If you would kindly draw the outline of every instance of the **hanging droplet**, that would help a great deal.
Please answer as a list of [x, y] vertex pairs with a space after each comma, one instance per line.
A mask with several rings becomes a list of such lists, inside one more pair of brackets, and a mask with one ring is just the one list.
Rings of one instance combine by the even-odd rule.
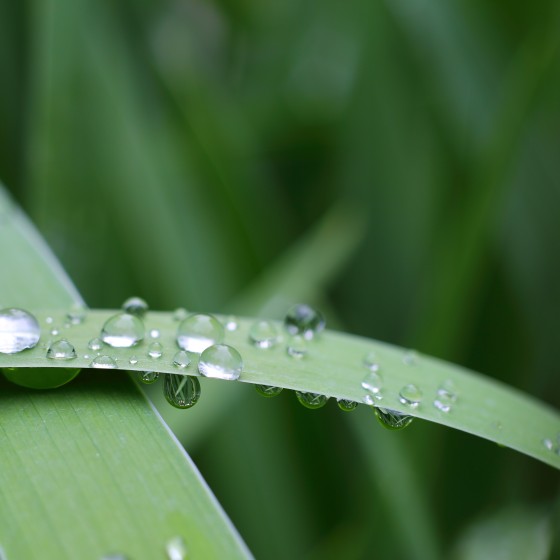
[[50, 359], [64, 360], [68, 360], [75, 359], [77, 356], [74, 346], [66, 339], [61, 339], [50, 344], [50, 345], [47, 351], [46, 357]]
[[35, 347], [39, 341], [40, 337], [40, 326], [35, 317], [30, 313], [22, 309], [16, 308], [6, 308], [0, 310], [0, 353], [9, 354], [13, 354]]
[[138, 364], [138, 358], [134, 355], [130, 357], [129, 360], [128, 359], [130, 365], [134, 365]]
[[173, 320], [179, 322], [183, 321], [187, 318], [189, 314], [187, 310], [181, 307], [174, 310], [173, 315]]
[[372, 351], [369, 351], [364, 357], [363, 362], [365, 366], [369, 369], [373, 371], [377, 371], [379, 368], [376, 352]]
[[183, 369], [187, 368], [191, 362], [191, 358], [187, 352], [183, 350], [179, 350], [173, 357], [173, 365], [178, 368]]
[[284, 389], [281, 387], [272, 386], [256, 384], [255, 387], [256, 391], [261, 395], [265, 397], [274, 397], [279, 395]]
[[361, 383], [362, 388], [366, 390], [366, 396], [364, 397], [364, 401], [366, 404], [370, 404], [374, 403], [372, 399], [378, 400], [382, 400], [381, 390], [383, 386], [383, 381], [380, 374], [377, 370], [370, 370], [363, 379]]
[[305, 339], [299, 335], [291, 337], [286, 348], [288, 355], [294, 358], [299, 359], [303, 358], [307, 352], [307, 344]]
[[232, 332], [237, 330], [238, 328], [238, 323], [236, 317], [232, 316], [230, 316], [226, 319], [225, 326], [226, 330]]
[[414, 417], [400, 413], [400, 412], [388, 409], [377, 407], [373, 407], [374, 412], [381, 425], [386, 428], [392, 430], [399, 430], [408, 426], [414, 419]]
[[114, 369], [118, 367], [117, 363], [114, 358], [107, 355], [100, 355], [93, 359], [90, 365], [91, 367], [101, 369]]
[[164, 379], [164, 396], [169, 403], [176, 408], [185, 409], [192, 407], [197, 403], [200, 397], [201, 391], [200, 383], [197, 377], [185, 375], [173, 374], [165, 374]]
[[435, 408], [445, 413], [451, 412], [450, 411], [455, 402], [457, 397], [453, 383], [451, 380], [447, 380], [441, 384], [437, 391], [436, 397], [433, 402]]
[[259, 320], [252, 324], [249, 331], [249, 341], [255, 346], [260, 349], [268, 349], [275, 345], [278, 340], [278, 332], [275, 326], [271, 321]]
[[403, 354], [402, 359], [402, 360], [404, 364], [412, 366], [417, 364], [418, 360], [418, 356], [416, 351], [412, 350], [408, 350]]
[[355, 410], [358, 405], [359, 404], [355, 401], [346, 399], [337, 399], [337, 404], [340, 409], [344, 411], [349, 412]]
[[157, 381], [159, 377], [159, 372], [151, 371], [146, 371], [142, 372], [138, 372], [138, 377], [141, 382], [145, 384], [151, 384]]
[[79, 325], [83, 323], [86, 317], [86, 311], [82, 306], [74, 307], [67, 312], [66, 317], [71, 325]]
[[139, 297], [130, 297], [123, 303], [122, 308], [125, 313], [134, 315], [139, 317], [143, 317], [149, 309], [147, 302], [143, 299]]
[[158, 329], [151, 329], [149, 334], [151, 339], [158, 339], [160, 336], [160, 330]]
[[152, 342], [148, 347], [147, 354], [150, 358], [155, 359], [160, 359], [163, 354], [163, 347], [161, 343], [157, 342]]
[[412, 384], [408, 384], [403, 387], [399, 392], [399, 399], [402, 404], [406, 404], [412, 408], [416, 408], [420, 403], [423, 397], [423, 393], [416, 385]]
[[284, 320], [284, 325], [289, 334], [293, 335], [300, 335], [309, 340], [322, 331], [325, 327], [326, 323], [322, 314], [317, 310], [306, 304], [297, 304], [290, 308], [287, 313]]
[[183, 538], [178, 536], [169, 540], [166, 544], [166, 552], [168, 560], [185, 560], [188, 556], [188, 549], [186, 544]]
[[322, 407], [327, 403], [328, 399], [327, 395], [313, 393], [309, 392], [296, 391], [295, 393], [298, 400], [301, 404], [307, 408], [312, 409], [318, 409]]
[[199, 372], [205, 377], [222, 379], [227, 380], [235, 380], [239, 378], [243, 369], [243, 364], [242, 357], [236, 349], [230, 346], [221, 344], [211, 346], [202, 352], [199, 360], [198, 367]]
[[103, 346], [103, 341], [99, 338], [94, 338], [90, 340], [88, 344], [88, 348], [94, 351], [100, 351]]
[[205, 314], [192, 314], [182, 321], [178, 327], [176, 340], [178, 345], [181, 349], [199, 354], [212, 345], [222, 343], [224, 336], [224, 329], [222, 325], [216, 318], [211, 315]]
[[126, 348], [134, 346], [140, 343], [144, 337], [144, 325], [141, 319], [134, 315], [127, 313], [120, 313], [108, 319], [103, 326], [101, 333], [101, 340], [110, 346], [117, 348]]

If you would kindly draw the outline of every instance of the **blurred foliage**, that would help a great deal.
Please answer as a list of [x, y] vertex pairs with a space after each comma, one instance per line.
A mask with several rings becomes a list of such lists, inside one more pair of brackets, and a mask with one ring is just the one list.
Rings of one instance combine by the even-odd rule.
[[[368, 218], [364, 234], [342, 268], [339, 255], [309, 287], [303, 274], [287, 297], [300, 293], [324, 307], [332, 325], [434, 354], [486, 373], [560, 406], [557, 353], [560, 346], [560, 160], [558, 153], [560, 134], [560, 4], [554, 0], [533, 3], [425, 0], [379, 2], [178, 0], [174, 1], [0, 0], [0, 177], [31, 214], [91, 307], [114, 307], [132, 293], [146, 298], [154, 309], [186, 308], [253, 313], [265, 307], [262, 284], [313, 227], [333, 208], [357, 209]], [[187, 411], [180, 436], [255, 555], [260, 558], [371, 558], [373, 549], [383, 558], [435, 558], [450, 549], [468, 524], [496, 509], [541, 507], [550, 512], [559, 501], [556, 473], [536, 462], [467, 435], [417, 423], [403, 433], [387, 435], [361, 411], [362, 422], [371, 424], [369, 440], [332, 405], [318, 412], [304, 410], [287, 394], [268, 402], [245, 388], [209, 388], [193, 414], [204, 417], [191, 441]], [[309, 245], [306, 262], [330, 263], [329, 235], [322, 244]], [[400, 493], [403, 476], [410, 482], [410, 500], [427, 506], [408, 510]], [[383, 461], [374, 461], [375, 449], [384, 449]]]

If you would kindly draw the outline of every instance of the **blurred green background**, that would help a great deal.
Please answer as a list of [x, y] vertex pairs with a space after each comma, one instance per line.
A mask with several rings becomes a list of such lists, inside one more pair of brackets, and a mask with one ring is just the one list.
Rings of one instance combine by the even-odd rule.
[[[109, 0], [0, 0], [0, 177], [34, 219], [91, 307], [118, 307], [130, 294], [144, 297], [154, 309], [187, 309], [280, 317], [287, 304], [305, 299], [323, 309], [332, 327], [417, 349], [486, 373], [558, 407], [560, 332], [560, 4], [555, 0], [534, 2], [440, 0], [340, 1]], [[320, 411], [306, 411], [286, 392], [276, 399], [264, 400], [250, 387], [207, 382], [197, 408], [181, 414], [165, 409], [165, 414], [257, 558], [414, 558], [482, 557], [475, 545], [482, 531], [483, 543], [536, 543], [525, 558], [537, 558], [538, 545], [546, 541], [546, 518], [552, 535], [560, 533], [560, 506], [557, 473], [535, 461], [477, 438], [418, 421], [402, 433], [385, 433], [367, 409], [345, 415], [332, 403]]]

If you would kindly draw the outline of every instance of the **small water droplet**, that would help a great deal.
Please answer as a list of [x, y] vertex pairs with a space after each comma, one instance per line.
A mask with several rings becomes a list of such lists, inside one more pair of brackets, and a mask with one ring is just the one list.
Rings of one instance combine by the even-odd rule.
[[90, 355], [86, 354], [84, 354], [83, 356], [83, 360], [84, 359], [88, 360], [90, 357]]
[[455, 392], [454, 383], [450, 380], [445, 380], [440, 386], [437, 391], [436, 397], [433, 402], [435, 408], [445, 413], [449, 413], [456, 400], [457, 396]]
[[178, 345], [181, 349], [199, 354], [212, 345], [222, 343], [224, 336], [224, 329], [221, 323], [214, 317], [208, 314], [192, 314], [182, 321], [178, 327], [176, 340]]
[[211, 346], [202, 352], [199, 360], [198, 369], [201, 374], [206, 377], [228, 380], [235, 380], [240, 377], [243, 367], [242, 357], [236, 349], [230, 346], [221, 344]]
[[134, 365], [138, 364], [138, 360], [137, 356], [134, 355], [129, 358], [129, 363], [130, 365]]
[[416, 408], [422, 400], [423, 394], [421, 390], [417, 386], [413, 384], [408, 384], [401, 388], [399, 392], [399, 399], [402, 404], [406, 404], [412, 408]]
[[78, 325], [82, 324], [85, 320], [87, 315], [87, 310], [80, 306], [73, 307], [67, 312], [66, 317], [70, 325]]
[[39, 341], [40, 337], [40, 327], [35, 317], [30, 313], [22, 309], [16, 308], [6, 308], [0, 310], [0, 353], [9, 354], [13, 354], [35, 347]]
[[[378, 370], [370, 370], [363, 379], [361, 383], [362, 388], [366, 390], [367, 394], [363, 401], [367, 404], [372, 404], [373, 401], [369, 402], [371, 398], [378, 400], [382, 400], [381, 390], [383, 386], [383, 381], [381, 376]], [[365, 400], [366, 397], [369, 397], [368, 401]]]
[[51, 324], [54, 322], [54, 318], [52, 316], [48, 316], [47, 318], [46, 316], [45, 322], [50, 325]]
[[417, 364], [418, 360], [418, 356], [416, 351], [412, 350], [408, 350], [403, 354], [402, 359], [402, 360], [404, 364], [412, 366]]
[[312, 409], [318, 409], [322, 407], [327, 403], [328, 399], [327, 395], [313, 393], [309, 392], [296, 391], [295, 393], [298, 400], [301, 404], [307, 408]]
[[182, 537], [177, 536], [169, 540], [166, 544], [166, 551], [168, 560], [186, 560], [188, 553], [188, 549], [186, 543]]
[[139, 297], [130, 297], [123, 303], [122, 308], [125, 313], [135, 315], [139, 317], [143, 317], [149, 309], [147, 302], [143, 299]]
[[381, 425], [386, 428], [392, 430], [398, 430], [406, 428], [414, 419], [414, 417], [393, 410], [377, 407], [373, 407], [374, 412]]
[[255, 346], [260, 349], [268, 349], [274, 346], [278, 340], [278, 332], [275, 325], [271, 321], [259, 320], [252, 324], [249, 331], [249, 341]]
[[185, 320], [188, 316], [189, 315], [188, 311], [184, 308], [181, 307], [174, 310], [173, 315], [173, 320], [179, 322]]
[[151, 338], [156, 339], [160, 337], [160, 330], [158, 329], [151, 329], [149, 334]]
[[47, 351], [46, 357], [50, 359], [64, 360], [68, 360], [75, 359], [77, 356], [74, 346], [66, 339], [62, 339], [52, 343], [49, 347]]
[[299, 359], [303, 358], [307, 352], [307, 344], [305, 339], [299, 335], [291, 337], [286, 348], [288, 355], [294, 358]]
[[115, 359], [107, 355], [100, 355], [93, 359], [90, 365], [91, 367], [101, 369], [114, 369], [118, 367]]
[[58, 329], [54, 328], [50, 331], [50, 334], [53, 336], [58, 336], [60, 333]]
[[187, 368], [191, 362], [191, 358], [187, 352], [183, 350], [179, 350], [173, 357], [173, 365], [178, 368], [183, 369]]
[[229, 316], [226, 320], [225, 326], [226, 330], [227, 330], [231, 332], [236, 331], [238, 328], [238, 323], [236, 317], [232, 316]]
[[163, 347], [161, 343], [157, 342], [152, 342], [148, 347], [147, 355], [151, 358], [154, 359], [160, 359], [163, 354]]
[[165, 374], [164, 379], [164, 396], [169, 403], [176, 408], [185, 409], [192, 407], [197, 403], [200, 397], [201, 391], [200, 383], [197, 377], [185, 375], [173, 374]]
[[379, 368], [376, 352], [372, 351], [370, 351], [364, 356], [363, 363], [366, 368], [367, 368], [373, 371], [377, 371]]
[[355, 410], [358, 405], [359, 404], [355, 401], [346, 399], [337, 399], [337, 404], [340, 409], [346, 412], [349, 412]]
[[324, 317], [319, 311], [306, 304], [297, 304], [290, 308], [287, 313], [284, 320], [284, 325], [287, 331], [292, 335], [300, 335], [309, 340], [324, 329], [326, 324]]
[[127, 313], [120, 313], [113, 316], [106, 321], [101, 331], [101, 340], [110, 346], [117, 348], [126, 348], [134, 346], [140, 343], [144, 337], [144, 325], [141, 319], [134, 315]]
[[99, 338], [94, 338], [90, 340], [88, 344], [88, 348], [94, 351], [100, 351], [103, 346], [103, 341]]
[[279, 395], [283, 391], [283, 387], [270, 386], [266, 385], [256, 384], [255, 387], [256, 391], [261, 395], [265, 397], [274, 397]]
[[138, 377], [141, 382], [145, 384], [151, 384], [157, 381], [159, 377], [159, 372], [151, 371], [146, 371], [142, 372], [138, 372]]
[[553, 451], [554, 447], [553, 441], [549, 438], [546, 438], [542, 440], [542, 442], [545, 448], [549, 451]]

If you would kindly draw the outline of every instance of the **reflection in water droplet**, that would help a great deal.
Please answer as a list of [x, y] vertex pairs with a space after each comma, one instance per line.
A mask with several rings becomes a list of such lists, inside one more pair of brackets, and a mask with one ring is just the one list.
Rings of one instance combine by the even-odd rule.
[[294, 358], [299, 359], [303, 358], [307, 352], [307, 344], [305, 339], [299, 335], [291, 337], [286, 348], [288, 355]]
[[144, 337], [144, 325], [141, 319], [134, 315], [127, 313], [120, 313], [113, 316], [106, 321], [101, 331], [101, 337], [102, 341], [110, 346], [117, 348], [126, 348], [134, 346], [140, 343]]
[[135, 356], [131, 356], [129, 359], [129, 364], [132, 365], [136, 365], [138, 362], [138, 358]]
[[188, 550], [185, 542], [182, 537], [177, 536], [169, 540], [166, 544], [166, 551], [168, 560], [185, 560], [188, 555]]
[[[381, 390], [383, 386], [383, 382], [380, 373], [376, 370], [370, 370], [363, 379], [361, 383], [362, 388], [366, 390], [368, 394], [364, 397], [364, 401], [367, 404], [372, 404], [373, 401], [369, 402], [371, 398], [378, 400], [382, 400]], [[367, 396], [368, 400], [365, 400]]]
[[349, 412], [355, 410], [358, 405], [359, 404], [355, 401], [346, 399], [337, 399], [337, 404], [340, 409], [344, 411]]
[[138, 372], [138, 377], [141, 382], [145, 384], [151, 384], [155, 382], [156, 382], [159, 377], [159, 372], [151, 371], [145, 371], [143, 372]]
[[399, 392], [399, 398], [400, 402], [414, 408], [418, 407], [422, 399], [423, 395], [422, 391], [414, 384], [408, 384], [403, 387]]
[[183, 369], [187, 368], [191, 362], [190, 356], [187, 352], [183, 350], [179, 350], [173, 357], [173, 365], [178, 368]]
[[114, 369], [118, 367], [116, 361], [111, 357], [107, 355], [100, 355], [93, 359], [90, 365], [91, 367], [101, 369]]
[[200, 383], [197, 377], [184, 375], [172, 374], [164, 374], [164, 396], [169, 403], [176, 408], [185, 409], [192, 407], [197, 403], [200, 397], [201, 391]]
[[211, 315], [205, 314], [192, 314], [180, 323], [178, 328], [176, 342], [181, 349], [200, 354], [204, 350], [212, 345], [222, 343], [224, 336], [224, 329], [222, 325], [216, 318]]
[[240, 354], [235, 348], [223, 344], [219, 344], [210, 347], [203, 351], [200, 357], [198, 367], [200, 373], [205, 377], [216, 378], [227, 380], [235, 380], [240, 377], [243, 367], [243, 362]]
[[122, 308], [125, 313], [135, 315], [141, 317], [145, 315], [149, 308], [147, 302], [143, 299], [139, 297], [130, 297], [123, 303]]
[[238, 323], [236, 317], [232, 316], [229, 316], [226, 320], [225, 326], [226, 330], [227, 330], [231, 332], [236, 331], [238, 328]]
[[373, 407], [374, 412], [381, 425], [386, 428], [392, 430], [399, 430], [408, 426], [414, 419], [414, 417], [400, 413], [400, 412], [388, 409], [376, 407]]
[[297, 304], [290, 308], [287, 313], [284, 320], [284, 325], [287, 331], [292, 335], [300, 335], [309, 340], [322, 331], [325, 327], [326, 322], [322, 314], [317, 310], [306, 304]]
[[88, 348], [94, 351], [100, 351], [103, 345], [103, 341], [99, 338], [94, 338], [90, 340], [88, 344]]
[[68, 360], [75, 359], [77, 356], [74, 346], [66, 339], [62, 339], [52, 343], [49, 347], [47, 351], [46, 357], [50, 359], [64, 360]]
[[265, 397], [274, 397], [279, 395], [284, 389], [281, 387], [272, 386], [256, 384], [255, 387], [256, 391], [261, 395]]
[[185, 320], [188, 316], [188, 311], [184, 308], [181, 307], [174, 310], [173, 315], [173, 320], [179, 322]]
[[147, 353], [150, 358], [155, 359], [160, 359], [163, 354], [163, 347], [161, 343], [157, 342], [153, 342], [148, 346], [148, 350]]
[[278, 339], [278, 332], [273, 322], [263, 320], [259, 320], [252, 324], [249, 331], [249, 339], [252, 344], [258, 348], [263, 349], [268, 349], [275, 345]]
[[402, 357], [402, 360], [404, 364], [412, 366], [412, 365], [416, 365], [418, 361], [418, 356], [416, 351], [412, 350], [407, 350]]
[[379, 368], [376, 352], [372, 351], [369, 351], [364, 357], [363, 362], [365, 366], [369, 369], [373, 371], [377, 371]]
[[16, 308], [6, 308], [0, 310], [0, 353], [9, 354], [13, 354], [35, 347], [39, 341], [40, 337], [40, 327], [35, 317], [30, 313], [22, 309]]
[[67, 319], [71, 325], [79, 325], [83, 323], [86, 317], [86, 310], [82, 307], [74, 307], [68, 311], [66, 315]]
[[318, 394], [307, 392], [296, 391], [295, 393], [298, 400], [301, 404], [307, 408], [312, 409], [318, 409], [322, 407], [327, 403], [328, 399], [327, 395]]
[[151, 329], [149, 334], [151, 338], [156, 339], [160, 337], [160, 330], [158, 329]]

